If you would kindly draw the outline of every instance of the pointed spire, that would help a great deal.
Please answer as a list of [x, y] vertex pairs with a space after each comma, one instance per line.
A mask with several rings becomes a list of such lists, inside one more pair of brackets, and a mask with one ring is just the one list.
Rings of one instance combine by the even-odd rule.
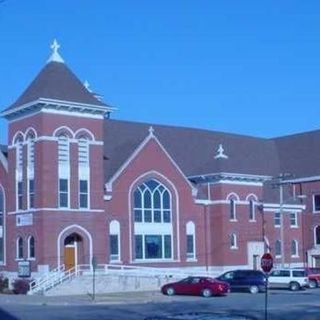
[[55, 62], [64, 63], [64, 61], [58, 51], [60, 47], [60, 46], [56, 39], [54, 39], [54, 40], [51, 46], [50, 46], [52, 50], [52, 53], [47, 62]]
[[225, 153], [224, 155], [224, 149], [222, 145], [223, 144], [219, 144], [219, 147], [218, 147], [216, 156], [213, 158], [217, 159], [221, 158], [228, 159], [228, 157]]
[[152, 136], [154, 136], [154, 129], [151, 125], [148, 130], [149, 131], [149, 135]]
[[85, 82], [83, 84], [86, 89], [90, 92], [92, 92], [91, 88], [90, 90], [90, 85], [88, 81], [86, 79]]

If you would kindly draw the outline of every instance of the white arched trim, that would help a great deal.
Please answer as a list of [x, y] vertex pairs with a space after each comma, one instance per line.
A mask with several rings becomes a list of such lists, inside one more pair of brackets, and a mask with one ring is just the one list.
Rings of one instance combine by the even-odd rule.
[[82, 231], [87, 237], [89, 241], [89, 260], [88, 264], [91, 264], [92, 259], [93, 255], [93, 243], [91, 234], [84, 228], [82, 226], [75, 224], [73, 224], [63, 229], [59, 234], [57, 240], [57, 266], [59, 267], [61, 264], [61, 247], [63, 244], [61, 243], [61, 239], [63, 235], [67, 233], [67, 231], [74, 229], [77, 229]]
[[319, 246], [320, 244], [320, 243], [317, 243], [317, 228], [319, 228], [319, 231], [318, 231], [320, 234], [320, 225], [316, 225], [314, 228], [314, 244], [315, 246]]
[[239, 201], [240, 199], [239, 195], [233, 192], [232, 192], [228, 194], [226, 198], [226, 200], [230, 200], [235, 199], [233, 200]]
[[113, 234], [118, 235], [120, 232], [120, 224], [117, 220], [113, 220], [110, 222], [109, 229], [110, 234]]
[[25, 135], [25, 139], [28, 140], [29, 136], [33, 136], [35, 140], [37, 138], [37, 134], [36, 130], [32, 127], [28, 127], [30, 128], [27, 128]]
[[23, 142], [25, 140], [25, 136], [23, 132], [19, 131], [17, 131], [13, 137], [12, 140], [12, 145], [14, 145], [18, 142], [16, 141], [21, 138], [21, 142]]
[[254, 200], [256, 203], [258, 200], [258, 198], [255, 194], [251, 193], [252, 194], [248, 194], [246, 198], [246, 201]]
[[58, 136], [62, 134], [67, 134], [71, 140], [72, 137], [73, 138], [74, 138], [74, 134], [72, 130], [69, 127], [65, 126], [61, 126], [61, 127], [55, 129], [53, 133], [53, 136]]
[[35, 258], [35, 256], [33, 257], [32, 258], [30, 254], [31, 250], [31, 242], [30, 244], [32, 237], [34, 242], [33, 244], [34, 248], [34, 253], [35, 251], [35, 237], [33, 235], [29, 235], [27, 239], [27, 256], [28, 260], [34, 260]]
[[[133, 243], [132, 238], [132, 206], [131, 199], [133, 192], [133, 188], [136, 187], [139, 180], [144, 180], [146, 176], [151, 179], [157, 179], [157, 177], [163, 179], [171, 188], [173, 190], [176, 202], [176, 222], [177, 226], [176, 235], [177, 243], [176, 247], [177, 253], [177, 258], [180, 262], [180, 229], [179, 224], [180, 226], [179, 218], [180, 220], [179, 213], [179, 197], [178, 192], [174, 184], [166, 177], [157, 171], [152, 170], [147, 172], [146, 172], [136, 178], [131, 184], [129, 188], [128, 196], [129, 214], [129, 237], [130, 245], [129, 247], [130, 261], [133, 262], [132, 243]], [[176, 252], [172, 251], [172, 257], [174, 258]], [[173, 203], [173, 199], [171, 195], [171, 200]], [[173, 214], [171, 220], [173, 223]], [[173, 210], [173, 205], [172, 208]]]
[[186, 233], [189, 235], [194, 235], [195, 233], [195, 226], [194, 222], [190, 221], [186, 224]]
[[88, 140], [95, 141], [95, 138], [92, 132], [85, 128], [81, 128], [77, 130], [74, 134], [75, 138], [78, 139], [83, 135], [84, 136], [88, 138], [90, 139]]

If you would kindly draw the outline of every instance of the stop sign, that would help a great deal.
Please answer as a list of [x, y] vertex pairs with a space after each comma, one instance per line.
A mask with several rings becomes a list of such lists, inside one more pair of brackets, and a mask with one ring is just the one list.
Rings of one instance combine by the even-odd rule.
[[269, 273], [273, 267], [273, 258], [271, 254], [269, 253], [264, 253], [261, 259], [261, 266], [262, 270], [266, 273]]

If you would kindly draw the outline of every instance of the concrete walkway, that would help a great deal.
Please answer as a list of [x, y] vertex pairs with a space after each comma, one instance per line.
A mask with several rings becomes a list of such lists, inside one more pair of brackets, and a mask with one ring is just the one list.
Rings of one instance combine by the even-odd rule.
[[85, 295], [63, 296], [54, 296], [32, 295], [14, 295], [0, 294], [0, 305], [7, 304], [18, 304], [41, 305], [81, 305], [104, 304], [121, 304], [142, 303], [146, 303], [164, 301], [162, 302], [168, 301], [168, 298], [157, 291], [150, 291], [144, 292], [138, 291], [140, 292], [126, 292], [106, 294], [102, 294], [96, 295], [94, 300], [91, 294]]

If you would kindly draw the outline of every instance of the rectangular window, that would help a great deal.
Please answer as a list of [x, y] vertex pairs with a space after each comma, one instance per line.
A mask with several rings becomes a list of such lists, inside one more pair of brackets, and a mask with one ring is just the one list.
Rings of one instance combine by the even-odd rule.
[[313, 196], [313, 212], [320, 212], [320, 194], [316, 194], [314, 195]]
[[194, 236], [192, 235], [187, 235], [187, 259], [193, 259], [195, 258], [194, 245]]
[[146, 235], [145, 238], [145, 258], [148, 259], [161, 259], [162, 257], [162, 240], [160, 235]]
[[165, 210], [164, 208], [163, 213], [163, 222], [168, 223], [172, 222], [171, 221], [171, 211], [169, 210]]
[[22, 210], [23, 208], [23, 185], [22, 181], [19, 181], [17, 185], [18, 189], [18, 210]]
[[68, 195], [68, 179], [59, 179], [59, 207], [66, 208], [67, 208], [69, 204], [68, 200], [69, 196]]
[[33, 180], [29, 180], [29, 208], [34, 208], [34, 180], [32, 179]]
[[293, 227], [297, 227], [298, 225], [297, 213], [295, 212], [291, 213], [290, 214], [290, 226]]
[[281, 216], [280, 212], [275, 212], [274, 215], [274, 226], [279, 227], [281, 226]]
[[143, 257], [143, 250], [142, 235], [135, 235], [135, 255], [136, 259], [142, 259]]
[[112, 235], [111, 233], [110, 238], [110, 260], [113, 261], [118, 261], [119, 259], [119, 246], [118, 235]]
[[88, 208], [88, 181], [86, 180], [80, 180], [79, 185], [79, 192], [80, 190], [79, 199], [79, 207], [82, 208]]

